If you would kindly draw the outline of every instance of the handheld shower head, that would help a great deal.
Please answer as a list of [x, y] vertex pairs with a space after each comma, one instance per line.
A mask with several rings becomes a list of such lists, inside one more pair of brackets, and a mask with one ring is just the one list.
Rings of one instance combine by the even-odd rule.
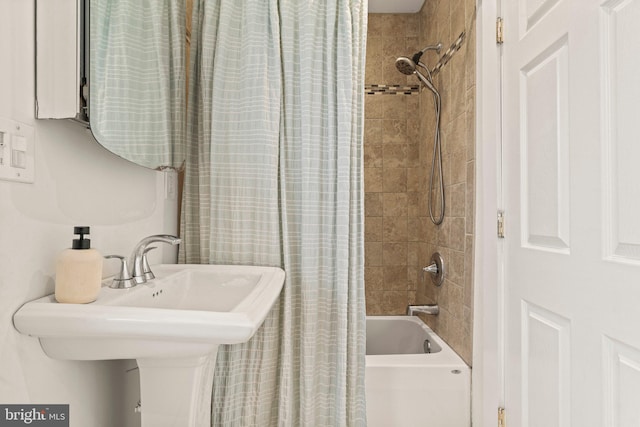
[[418, 65], [424, 68], [429, 72], [428, 68], [420, 62], [422, 55], [429, 50], [435, 50], [438, 54], [442, 48], [442, 43], [438, 43], [436, 44], [427, 46], [420, 51], [414, 54], [411, 58], [402, 56], [398, 58], [395, 63], [398, 70], [402, 73], [406, 75], [410, 75], [416, 72], [416, 66]]
[[396, 68], [402, 73], [406, 75], [412, 75], [416, 70], [416, 63], [411, 59], [407, 57], [398, 57], [395, 62]]
[[423, 84], [436, 94], [438, 93], [437, 91], [429, 79], [426, 78], [422, 73], [417, 70], [416, 62], [408, 57], [398, 57], [395, 63], [397, 70], [406, 75], [410, 75], [415, 74]]
[[[440, 139], [441, 97], [433, 84], [431, 71], [425, 64], [420, 61], [423, 54], [429, 50], [434, 50], [439, 53], [442, 47], [441, 43], [426, 47], [415, 54], [410, 58], [402, 56], [397, 58], [395, 62], [396, 67], [402, 74], [409, 75], [415, 74], [418, 78], [434, 95], [434, 105], [436, 120], [433, 149], [434, 149], [434, 154], [432, 159], [431, 172], [428, 189], [429, 193], [429, 214], [432, 222], [437, 225], [442, 224], [445, 213], [445, 204], [444, 181], [442, 171], [442, 151]], [[433, 212], [433, 207], [439, 197], [440, 203], [440, 209], [437, 217]], [[439, 192], [434, 195], [434, 178], [439, 178]], [[426, 76], [418, 70], [418, 67], [422, 67], [426, 73]]]

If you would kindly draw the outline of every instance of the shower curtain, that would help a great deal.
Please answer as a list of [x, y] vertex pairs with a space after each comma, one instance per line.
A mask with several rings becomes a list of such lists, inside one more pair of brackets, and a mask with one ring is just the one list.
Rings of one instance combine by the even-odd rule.
[[281, 296], [262, 327], [248, 344], [220, 347], [214, 381], [212, 417], [213, 426], [366, 426], [364, 384], [365, 318], [363, 272], [363, 197], [362, 158], [364, 55], [366, 31], [366, 0], [195, 0], [194, 5], [188, 127], [189, 148], [183, 201], [181, 262], [194, 263], [267, 265], [283, 267], [287, 276]]

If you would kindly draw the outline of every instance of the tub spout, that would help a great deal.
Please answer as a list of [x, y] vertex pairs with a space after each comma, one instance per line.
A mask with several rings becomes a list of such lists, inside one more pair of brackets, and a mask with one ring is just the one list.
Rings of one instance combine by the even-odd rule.
[[410, 316], [416, 315], [418, 313], [422, 313], [430, 315], [439, 315], [439, 308], [437, 304], [431, 305], [407, 305], [407, 315]]

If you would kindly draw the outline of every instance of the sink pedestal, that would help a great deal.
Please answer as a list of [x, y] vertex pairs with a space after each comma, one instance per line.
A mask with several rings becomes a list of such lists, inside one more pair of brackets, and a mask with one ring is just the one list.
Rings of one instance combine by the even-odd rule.
[[145, 358], [137, 359], [140, 377], [141, 403], [142, 427], [195, 427], [210, 426], [211, 420], [211, 402], [213, 379], [218, 346], [207, 356], [184, 358]]
[[124, 290], [103, 286], [96, 301], [89, 304], [58, 304], [52, 294], [24, 304], [13, 316], [14, 327], [23, 334], [38, 338], [45, 353], [51, 358], [65, 360], [110, 360], [133, 359], [138, 361], [140, 380], [142, 427], [210, 427], [212, 386], [218, 345], [248, 342], [258, 329], [277, 300], [285, 280], [285, 272], [278, 267], [186, 264], [154, 265], [155, 279], [145, 284]]

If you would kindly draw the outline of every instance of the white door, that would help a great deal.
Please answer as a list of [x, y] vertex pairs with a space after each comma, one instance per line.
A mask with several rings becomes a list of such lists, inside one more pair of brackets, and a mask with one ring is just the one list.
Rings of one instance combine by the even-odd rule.
[[505, 22], [503, 108], [503, 186], [506, 217], [505, 262], [505, 407], [508, 427], [640, 427], [640, 0], [502, 0]]

